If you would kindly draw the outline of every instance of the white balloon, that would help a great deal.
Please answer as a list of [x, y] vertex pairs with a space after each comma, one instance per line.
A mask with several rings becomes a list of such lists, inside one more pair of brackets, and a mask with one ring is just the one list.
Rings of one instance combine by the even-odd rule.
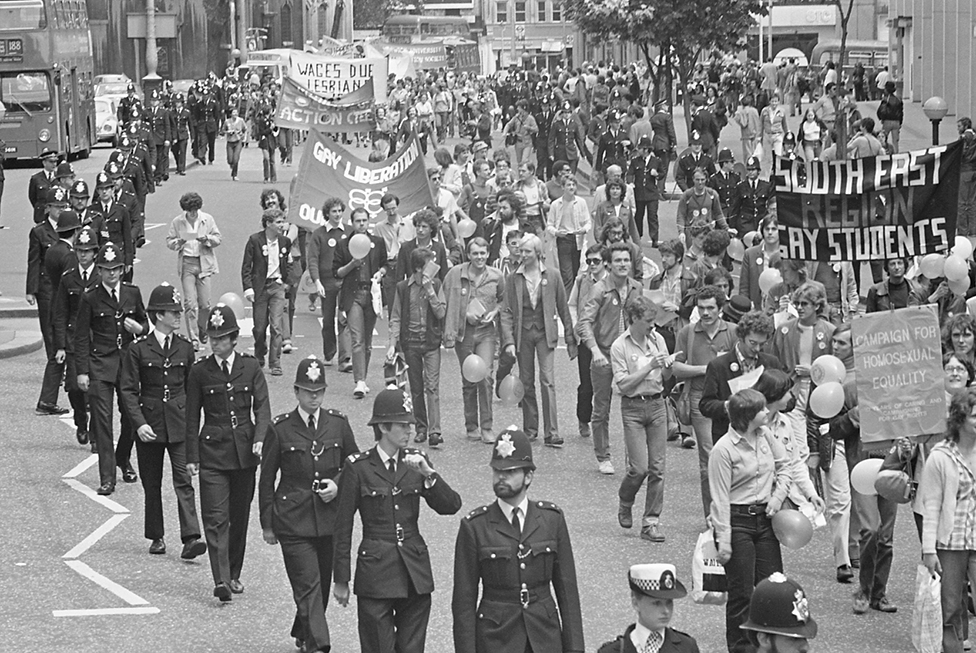
[[952, 254], [960, 257], [965, 260], [970, 258], [974, 251], [972, 242], [966, 236], [956, 236], [954, 246], [952, 250]]

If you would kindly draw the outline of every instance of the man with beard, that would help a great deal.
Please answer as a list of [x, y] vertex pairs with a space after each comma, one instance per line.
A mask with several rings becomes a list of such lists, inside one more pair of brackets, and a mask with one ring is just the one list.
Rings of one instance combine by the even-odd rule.
[[[512, 427], [500, 435], [492, 451], [493, 489], [498, 500], [470, 512], [461, 523], [456, 543], [453, 600], [455, 650], [482, 653], [493, 651], [531, 651], [535, 653], [567, 653], [584, 651], [581, 615], [574, 560], [567, 526], [562, 512], [555, 504], [545, 501], [529, 502], [527, 495], [535, 470], [530, 442], [523, 432]], [[480, 605], [478, 601], [478, 585], [484, 583]], [[555, 602], [549, 587], [555, 592]]]

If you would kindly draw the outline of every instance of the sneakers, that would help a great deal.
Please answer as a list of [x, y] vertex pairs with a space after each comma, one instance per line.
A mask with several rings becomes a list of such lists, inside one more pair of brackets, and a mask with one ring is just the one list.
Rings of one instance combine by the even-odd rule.
[[579, 422], [579, 433], [581, 438], [587, 438], [591, 436], [591, 431], [590, 424], [586, 422]]
[[622, 528], [629, 529], [633, 527], [632, 510], [632, 506], [630, 506], [620, 503], [618, 509], [618, 523]]
[[491, 445], [495, 444], [497, 438], [491, 429], [481, 429], [481, 439], [482, 443], [486, 444]]
[[285, 340], [282, 344], [282, 354], [289, 354], [293, 352], [294, 348], [291, 340]]
[[883, 597], [882, 599], [870, 603], [870, 608], [877, 611], [885, 613], [896, 613], [898, 609], [894, 604], [890, 603], [887, 597]]
[[561, 448], [564, 443], [564, 439], [557, 435], [554, 436], [546, 437], [544, 441], [545, 446], [553, 448]]
[[682, 437], [681, 447], [685, 449], [694, 449], [696, 446], [696, 440], [693, 435], [685, 434]]
[[273, 376], [282, 376], [283, 374], [283, 370], [280, 366], [276, 366], [271, 368], [270, 374]]
[[655, 523], [648, 526], [643, 527], [640, 534], [641, 539], [656, 543], [661, 543], [665, 541], [665, 536], [661, 533], [659, 524]]
[[362, 399], [369, 391], [369, 389], [365, 382], [366, 381], [357, 381], [354, 391], [354, 397], [358, 399]]
[[611, 461], [609, 460], [599, 461], [599, 473], [606, 475], [614, 475], [615, 471]]
[[853, 613], [859, 615], [867, 612], [869, 605], [868, 597], [864, 592], [859, 590], [854, 594], [853, 605]]

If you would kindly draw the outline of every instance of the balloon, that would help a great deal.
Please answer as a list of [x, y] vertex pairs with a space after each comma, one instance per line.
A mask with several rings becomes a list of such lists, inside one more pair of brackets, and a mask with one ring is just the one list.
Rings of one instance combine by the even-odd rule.
[[951, 254], [958, 256], [964, 260], [969, 259], [972, 255], [974, 250], [972, 242], [966, 236], [956, 236], [954, 246], [951, 251]]
[[731, 240], [727, 249], [729, 256], [736, 261], [742, 261], [745, 253], [745, 247], [741, 241], [737, 240]]
[[741, 239], [745, 247], [748, 248], [755, 246], [755, 239], [760, 236], [759, 231], [750, 231]]
[[876, 458], [871, 458], [862, 461], [855, 466], [851, 472], [850, 484], [859, 493], [866, 496], [873, 496], [877, 494], [875, 484], [884, 460]]
[[932, 253], [923, 257], [920, 264], [920, 269], [923, 275], [928, 279], [936, 279], [943, 276], [945, 261], [944, 255]]
[[235, 315], [238, 320], [244, 319], [245, 315], [245, 308], [244, 301], [237, 293], [229, 292], [223, 295], [218, 299], [217, 303], [222, 303], [232, 309]]
[[369, 254], [372, 244], [370, 238], [365, 234], [355, 234], [349, 239], [348, 246], [350, 254], [356, 259], [361, 259], [365, 257]]
[[776, 513], [772, 519], [772, 527], [777, 538], [782, 545], [793, 550], [802, 548], [811, 541], [813, 534], [813, 528], [809, 519], [798, 510], [784, 509]]
[[845, 398], [843, 386], [838, 382], [830, 382], [819, 386], [812, 392], [809, 398], [810, 407], [816, 415], [824, 419], [829, 419], [834, 417], [843, 409]]
[[969, 268], [965, 260], [957, 255], [953, 254], [946, 259], [944, 267], [944, 275], [947, 280], [952, 281], [959, 281], [968, 276]]
[[948, 281], [948, 288], [956, 295], [963, 296], [970, 287], [970, 280], [968, 275], [959, 281]]
[[828, 383], [843, 383], [846, 376], [846, 369], [842, 361], [838, 358], [832, 355], [819, 356], [813, 363], [810, 372], [811, 379], [818, 386]]
[[760, 274], [758, 282], [763, 293], [769, 293], [773, 287], [783, 282], [782, 276], [779, 270], [771, 268], [767, 268]]
[[488, 375], [488, 368], [486, 363], [481, 357], [476, 354], [470, 354], [464, 361], [462, 367], [462, 374], [465, 379], [472, 383], [478, 383], [484, 380]]
[[466, 218], [457, 223], [458, 234], [463, 238], [469, 238], [474, 234], [477, 228], [477, 224], [469, 218]]
[[524, 387], [519, 378], [512, 374], [508, 374], [502, 381], [499, 388], [499, 395], [504, 405], [513, 406], [518, 404], [524, 396]]

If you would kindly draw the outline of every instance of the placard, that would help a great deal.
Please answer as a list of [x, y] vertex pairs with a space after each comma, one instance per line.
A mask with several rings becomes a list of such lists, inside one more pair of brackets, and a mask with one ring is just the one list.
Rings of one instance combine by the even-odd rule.
[[329, 57], [303, 52], [295, 52], [290, 55], [290, 77], [311, 92], [327, 100], [335, 101], [357, 90], [369, 80], [373, 81], [374, 99], [377, 103], [385, 103], [387, 92], [386, 88], [388, 67], [386, 57], [347, 58], [341, 57]]

